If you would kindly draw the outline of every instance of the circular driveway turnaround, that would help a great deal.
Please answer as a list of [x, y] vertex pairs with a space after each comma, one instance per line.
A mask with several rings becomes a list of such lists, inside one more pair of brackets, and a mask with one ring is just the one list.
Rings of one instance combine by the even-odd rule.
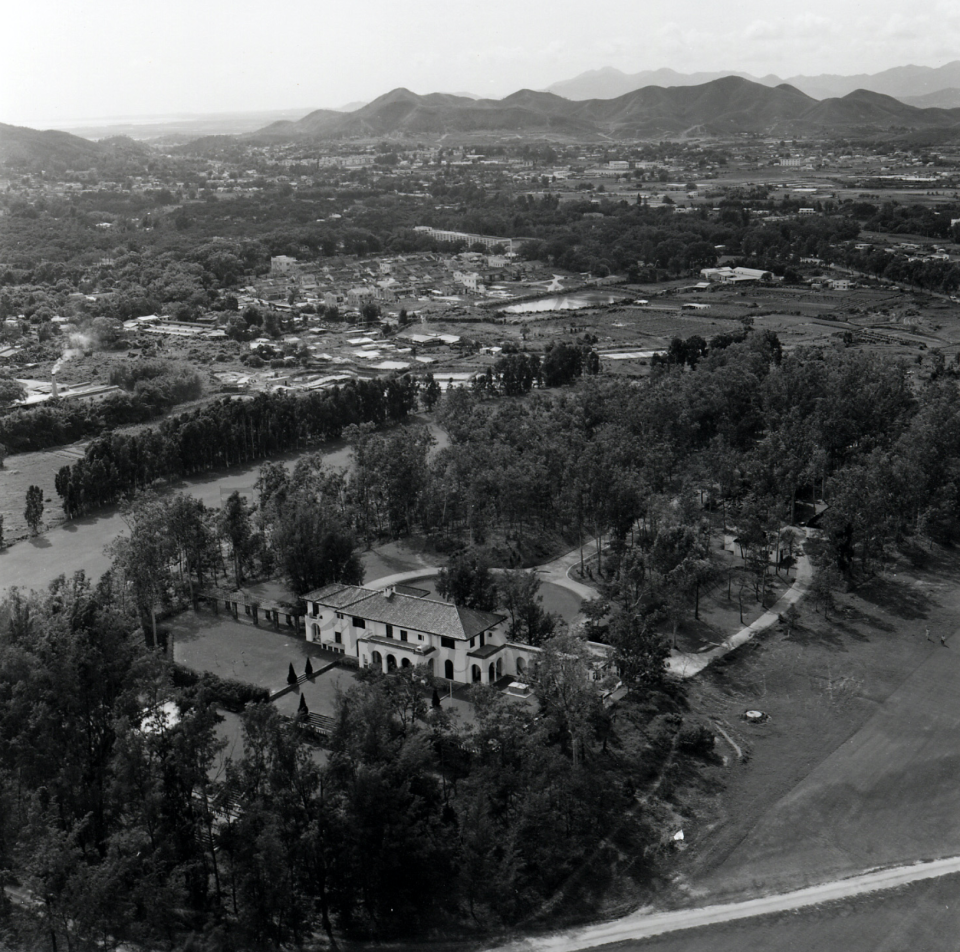
[[[813, 576], [813, 567], [807, 555], [802, 552], [797, 557], [795, 581], [764, 614], [729, 637], [720, 645], [708, 651], [691, 654], [672, 649], [667, 665], [671, 673], [683, 679], [694, 677], [715, 660], [734, 650], [779, 622], [780, 614], [790, 606], [800, 601], [809, 589]], [[596, 598], [599, 593], [593, 588], [570, 578], [569, 574], [582, 558], [578, 547], [554, 560], [533, 568], [544, 580], [565, 588], [584, 600]], [[364, 583], [367, 588], [381, 588], [436, 576], [441, 568], [426, 566], [412, 570], [383, 577]], [[597, 540], [592, 540], [583, 547], [583, 559], [597, 555]]]

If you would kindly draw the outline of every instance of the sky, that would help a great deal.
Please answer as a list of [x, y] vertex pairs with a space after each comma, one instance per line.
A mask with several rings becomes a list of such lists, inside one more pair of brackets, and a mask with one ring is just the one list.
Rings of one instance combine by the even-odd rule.
[[814, 0], [741, 0], [730, 6], [710, 0], [554, 0], [532, 3], [513, 0], [328, 0], [153, 0], [25, 0], [9, 4], [4, 16], [6, 42], [0, 61], [0, 122], [46, 129], [94, 119], [308, 108], [334, 108], [356, 101], [368, 101], [401, 85], [418, 92], [468, 92], [497, 99], [521, 88], [541, 89], [590, 69], [611, 66], [629, 73], [668, 66], [681, 72], [731, 70], [787, 77], [800, 74], [876, 72], [904, 64], [939, 66], [960, 57], [960, 2], [956, 0]]

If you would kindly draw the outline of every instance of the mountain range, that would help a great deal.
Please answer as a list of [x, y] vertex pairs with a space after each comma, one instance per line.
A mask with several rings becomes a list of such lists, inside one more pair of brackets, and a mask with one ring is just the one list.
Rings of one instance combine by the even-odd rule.
[[[740, 72], [680, 73], [670, 69], [649, 70], [628, 74], [611, 67], [585, 72], [571, 79], [555, 83], [546, 91], [574, 100], [615, 98], [649, 85], [676, 86], [698, 85], [731, 75], [738, 76], [763, 85], [774, 87], [787, 84], [817, 99], [838, 98], [860, 89], [882, 93], [913, 105], [951, 107], [960, 106], [960, 59], [936, 68], [910, 65], [892, 68], [878, 73], [849, 75], [825, 74], [813, 76], [799, 75], [784, 79], [772, 74], [760, 77]], [[912, 101], [918, 97], [940, 97], [927, 102]]]
[[[419, 95], [400, 87], [352, 111], [316, 110], [299, 119], [274, 122], [255, 132], [216, 138], [219, 147], [228, 141], [261, 143], [482, 133], [519, 136], [551, 134], [589, 138], [650, 138], [685, 135], [701, 136], [752, 133], [784, 137], [801, 135], [862, 136], [913, 134], [937, 144], [960, 140], [960, 108], [910, 105], [888, 95], [864, 89], [820, 100], [788, 83], [771, 86], [738, 76], [726, 76], [696, 85], [648, 86], [614, 97], [574, 101], [550, 92], [521, 90], [498, 101], [444, 93]], [[94, 142], [65, 132], [36, 130], [0, 124], [0, 163], [67, 168], [88, 168], [105, 159], [145, 149], [125, 136]], [[182, 147], [189, 151], [203, 150], [204, 139]], [[934, 95], [920, 98], [921, 102], [938, 101]]]
[[404, 88], [396, 89], [349, 113], [320, 109], [299, 120], [274, 123], [247, 137], [262, 140], [319, 139], [489, 132], [524, 134], [555, 133], [573, 135], [628, 137], [687, 134], [705, 135], [750, 132], [769, 134], [867, 134], [876, 132], [937, 129], [960, 133], [960, 109], [924, 108], [908, 105], [888, 95], [859, 89], [842, 96], [820, 100], [785, 82], [773, 87], [738, 76], [727, 76], [697, 85], [647, 86], [619, 96], [575, 101], [553, 93], [521, 90], [500, 100], [474, 99], [445, 93], [418, 95]]

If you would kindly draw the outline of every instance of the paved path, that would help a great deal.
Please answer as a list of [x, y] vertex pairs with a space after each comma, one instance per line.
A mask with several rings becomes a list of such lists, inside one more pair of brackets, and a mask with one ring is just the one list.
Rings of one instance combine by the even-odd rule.
[[672, 650], [668, 665], [670, 671], [680, 677], [685, 678], [693, 677], [714, 661], [747, 642], [757, 635], [778, 623], [780, 614], [790, 606], [796, 604], [808, 591], [813, 578], [813, 567], [805, 553], [800, 552], [797, 559], [795, 580], [791, 586], [787, 588], [771, 608], [750, 624], [742, 628], [719, 645], [707, 651], [693, 654]]
[[780, 913], [894, 888], [910, 883], [960, 873], [960, 856], [934, 861], [871, 871], [849, 878], [785, 893], [732, 903], [657, 913], [642, 910], [612, 922], [539, 937], [526, 938], [498, 947], [499, 952], [572, 952], [618, 943], [643, 939], [672, 932], [712, 925], [774, 913]]
[[[599, 593], [589, 586], [575, 581], [568, 576], [571, 569], [580, 562], [580, 549], [578, 547], [548, 563], [533, 568], [545, 580], [572, 591], [582, 599], [596, 598]], [[425, 566], [419, 568], [378, 578], [364, 583], [366, 587], [378, 589], [413, 581], [417, 579], [436, 577], [440, 571], [440, 566]], [[583, 556], [586, 560], [596, 555], [597, 549], [596, 539], [584, 544]], [[504, 571], [500, 569], [492, 569], [493, 572]]]

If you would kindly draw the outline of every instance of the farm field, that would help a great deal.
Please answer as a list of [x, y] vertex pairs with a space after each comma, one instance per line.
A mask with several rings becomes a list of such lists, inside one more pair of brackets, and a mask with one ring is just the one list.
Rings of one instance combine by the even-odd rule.
[[[803, 886], [849, 875], [876, 866], [960, 854], [960, 788], [956, 783], [960, 760], [956, 739], [960, 722], [960, 632], [955, 619], [960, 600], [960, 557], [934, 553], [924, 569], [898, 564], [887, 576], [840, 598], [841, 612], [826, 621], [805, 603], [800, 627], [791, 633], [777, 632], [709, 670], [691, 690], [691, 707], [721, 723], [749, 761], [742, 764], [725, 742], [722, 752], [728, 765], [707, 771], [698, 789], [679, 794], [691, 816], [686, 826], [687, 847], [677, 860], [682, 904], [720, 901]], [[760, 709], [771, 716], [764, 725], [748, 725], [739, 718], [746, 709]]]

